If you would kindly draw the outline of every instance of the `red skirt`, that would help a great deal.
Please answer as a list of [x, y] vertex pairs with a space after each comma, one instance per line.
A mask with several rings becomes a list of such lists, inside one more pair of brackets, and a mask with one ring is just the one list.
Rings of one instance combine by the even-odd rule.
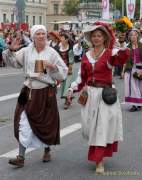
[[114, 142], [113, 144], [107, 144], [107, 145], [106, 147], [100, 146], [90, 146], [89, 149], [88, 156], [88, 160], [97, 162], [101, 162], [102, 161], [104, 157], [112, 157], [113, 153], [113, 152], [117, 152], [118, 148], [118, 142]]

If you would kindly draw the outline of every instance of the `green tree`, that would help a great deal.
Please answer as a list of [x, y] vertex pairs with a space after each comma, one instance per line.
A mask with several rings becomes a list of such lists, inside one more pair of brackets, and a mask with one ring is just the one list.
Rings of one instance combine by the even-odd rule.
[[70, 16], [73, 15], [77, 15], [78, 14], [78, 10], [79, 0], [68, 0], [64, 2], [64, 6], [63, 10], [65, 13], [66, 14]]
[[138, 18], [140, 17], [140, 0], [136, 0], [136, 6], [135, 13], [135, 17]]

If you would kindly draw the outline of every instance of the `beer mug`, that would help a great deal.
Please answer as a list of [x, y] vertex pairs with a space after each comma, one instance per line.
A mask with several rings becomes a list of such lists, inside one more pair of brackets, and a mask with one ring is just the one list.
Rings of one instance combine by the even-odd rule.
[[84, 92], [83, 90], [78, 99], [78, 103], [84, 106], [86, 105], [88, 97], [88, 92], [84, 90]]
[[44, 73], [44, 69], [43, 60], [36, 60], [35, 63], [35, 67], [34, 72], [37, 73]]

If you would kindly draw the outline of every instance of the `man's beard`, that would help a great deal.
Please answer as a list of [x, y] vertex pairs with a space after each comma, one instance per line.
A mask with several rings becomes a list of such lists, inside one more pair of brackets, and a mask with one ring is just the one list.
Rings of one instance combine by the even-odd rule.
[[124, 40], [119, 40], [119, 43], [124, 43], [126, 41]]

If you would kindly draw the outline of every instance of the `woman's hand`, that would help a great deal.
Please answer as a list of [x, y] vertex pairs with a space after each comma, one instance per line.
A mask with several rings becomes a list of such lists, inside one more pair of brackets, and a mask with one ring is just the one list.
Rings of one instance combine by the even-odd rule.
[[19, 38], [15, 38], [17, 39], [13, 39], [11, 45], [10, 44], [9, 49], [15, 51], [13, 50], [17, 50], [20, 49], [21, 45], [21, 39]]
[[53, 64], [49, 63], [49, 61], [45, 61], [47, 60], [43, 61], [43, 63], [45, 70], [47, 68], [52, 71], [57, 70], [58, 70], [57, 66]]
[[123, 80], [124, 78], [125, 73], [123, 71], [122, 70], [121, 77]]
[[88, 89], [89, 88], [85, 85], [82, 90], [83, 91], [87, 91]]

